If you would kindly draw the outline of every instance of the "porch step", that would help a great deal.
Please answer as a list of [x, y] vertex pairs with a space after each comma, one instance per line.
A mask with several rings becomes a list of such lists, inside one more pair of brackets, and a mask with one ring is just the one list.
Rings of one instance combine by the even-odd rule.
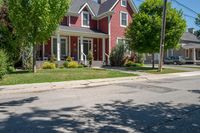
[[103, 62], [101, 61], [93, 61], [92, 67], [102, 67], [103, 66]]

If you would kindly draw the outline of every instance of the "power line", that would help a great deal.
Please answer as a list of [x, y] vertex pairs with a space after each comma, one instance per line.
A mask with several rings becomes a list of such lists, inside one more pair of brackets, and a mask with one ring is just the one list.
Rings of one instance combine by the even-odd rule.
[[183, 14], [184, 16], [189, 18], [196, 19], [196, 17], [186, 14]]
[[189, 10], [194, 13], [198, 15], [200, 13], [198, 13], [192, 9], [181, 3], [176, 0], [170, 0], [176, 2], [177, 4], [187, 9], [188, 10]]

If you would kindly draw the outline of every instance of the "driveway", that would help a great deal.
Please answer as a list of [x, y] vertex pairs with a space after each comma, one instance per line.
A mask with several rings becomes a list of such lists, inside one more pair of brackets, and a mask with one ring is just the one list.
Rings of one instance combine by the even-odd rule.
[[135, 81], [129, 81], [125, 83], [116, 83], [108, 85], [92, 87], [72, 88], [66, 88], [58, 90], [52, 90], [41, 92], [14, 94], [6, 94], [0, 95], [0, 133], [62, 133], [75, 132], [86, 133], [90, 132], [107, 133], [128, 133], [126, 132], [135, 133], [133, 132], [142, 133], [152, 133], [156, 132], [161, 133], [200, 133], [200, 81], [199, 83], [200, 76], [193, 76], [195, 77], [176, 78], [159, 80]]

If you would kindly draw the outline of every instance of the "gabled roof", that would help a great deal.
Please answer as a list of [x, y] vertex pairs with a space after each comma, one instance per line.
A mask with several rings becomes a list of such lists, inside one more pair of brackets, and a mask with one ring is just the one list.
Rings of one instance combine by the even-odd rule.
[[193, 34], [189, 32], [185, 32], [181, 38], [181, 41], [185, 41], [189, 42], [198, 43], [200, 44], [200, 40]]
[[95, 15], [98, 15], [98, 10], [100, 6], [101, 5], [97, 3], [92, 0], [72, 0], [72, 2], [68, 12], [70, 13], [77, 14], [78, 14], [79, 10], [87, 3], [89, 7], [90, 5], [91, 10], [93, 11]]
[[[79, 14], [79, 13], [83, 8], [87, 6], [88, 7], [90, 12], [95, 16], [97, 17], [103, 14], [105, 14], [109, 12], [111, 12], [112, 8], [120, 1], [118, 0], [108, 0], [101, 4], [98, 3], [93, 0], [72, 0], [72, 2], [68, 12], [68, 14], [75, 15]], [[137, 10], [135, 5], [132, 0], [128, 0], [129, 3], [133, 11], [137, 13]]]
[[107, 1], [101, 4], [98, 12], [98, 15], [100, 15], [104, 13], [109, 11], [112, 7], [118, 0], [107, 0]]

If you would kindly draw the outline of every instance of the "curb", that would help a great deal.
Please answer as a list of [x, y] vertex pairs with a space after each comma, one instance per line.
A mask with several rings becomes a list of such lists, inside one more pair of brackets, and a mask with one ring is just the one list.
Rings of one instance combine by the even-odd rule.
[[138, 82], [156, 80], [166, 79], [177, 78], [185, 77], [198, 76], [200, 75], [200, 71], [196, 72], [189, 72], [179, 73], [154, 75], [146, 75], [130, 77], [111, 78], [101, 79], [82, 80], [72, 81], [57, 82], [47, 83], [42, 83], [26, 84], [16, 85], [4, 86], [0, 86], [0, 95], [7, 94], [15, 94], [30, 93], [34, 93], [43, 92], [61, 89], [65, 89], [82, 88], [86, 88], [109, 85], [119, 83], [134, 82]]

